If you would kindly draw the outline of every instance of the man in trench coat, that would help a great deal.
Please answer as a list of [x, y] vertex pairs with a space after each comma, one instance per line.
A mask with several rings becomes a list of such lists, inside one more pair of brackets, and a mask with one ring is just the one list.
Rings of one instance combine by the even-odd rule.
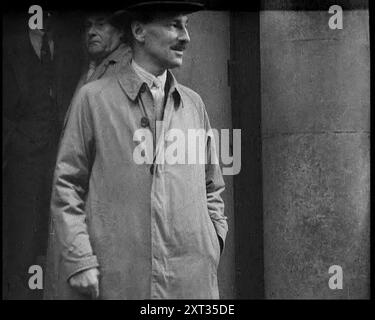
[[[133, 6], [130, 10], [129, 29], [132, 39], [133, 59], [122, 73], [114, 77], [98, 80], [83, 86], [74, 99], [60, 145], [54, 178], [51, 207], [56, 230], [62, 249], [60, 257], [60, 298], [75, 299], [93, 298], [110, 299], [219, 299], [217, 270], [228, 227], [224, 211], [224, 205], [221, 194], [225, 187], [219, 165], [214, 163], [171, 163], [154, 160], [170, 143], [161, 132], [168, 132], [172, 129], [177, 130], [186, 137], [191, 129], [210, 131], [210, 124], [203, 102], [198, 94], [177, 82], [170, 70], [181, 65], [183, 52], [190, 40], [186, 27], [187, 14], [200, 8], [200, 4], [183, 1], [173, 1], [173, 12], [162, 12], [162, 1], [155, 2], [159, 11], [151, 1]], [[140, 134], [149, 142], [151, 136], [151, 161], [139, 162], [139, 158], [150, 152], [149, 147], [137, 154], [144, 140], [138, 138]], [[205, 135], [206, 157], [211, 159], [211, 152], [215, 153], [215, 143], [210, 135]]]

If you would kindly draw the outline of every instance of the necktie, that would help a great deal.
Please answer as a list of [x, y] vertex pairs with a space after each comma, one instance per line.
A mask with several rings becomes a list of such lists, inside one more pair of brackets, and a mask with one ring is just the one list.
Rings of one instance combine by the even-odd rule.
[[47, 82], [49, 95], [52, 97], [53, 95], [53, 70], [51, 52], [50, 50], [48, 37], [46, 32], [45, 32], [42, 37], [42, 42], [40, 58], [41, 58], [41, 62], [43, 69], [44, 70]]
[[156, 141], [159, 141], [160, 136], [162, 132], [161, 131], [161, 122], [163, 119], [163, 112], [164, 92], [162, 87], [162, 83], [158, 78], [154, 79], [151, 91], [153, 97], [154, 103], [155, 121], [156, 119], [155, 127], [156, 131], [156, 135], [155, 137]]
[[151, 89], [151, 92], [153, 96], [155, 108], [156, 120], [161, 121], [162, 121], [163, 115], [163, 110], [164, 94], [164, 90], [163, 90], [161, 81], [159, 79], [155, 79], [153, 83], [153, 85]]
[[47, 33], [45, 32], [42, 37], [41, 54], [41, 61], [43, 65], [49, 65], [52, 61], [51, 55], [48, 38]]

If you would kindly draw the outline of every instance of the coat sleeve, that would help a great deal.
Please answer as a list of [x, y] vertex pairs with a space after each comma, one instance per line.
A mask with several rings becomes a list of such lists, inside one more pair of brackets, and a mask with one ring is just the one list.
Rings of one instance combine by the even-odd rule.
[[[217, 162], [211, 162], [210, 159], [218, 159], [216, 151], [216, 147], [214, 135], [207, 134], [207, 144], [206, 148], [207, 152], [207, 163], [205, 168], [206, 180], [206, 190], [208, 211], [218, 236], [222, 241], [221, 245], [224, 247], [226, 236], [228, 229], [227, 217], [224, 214], [224, 202], [220, 194], [225, 190], [225, 185], [220, 166], [218, 161]], [[204, 107], [204, 119], [206, 132], [210, 132], [211, 128], [208, 116]], [[215, 156], [211, 156], [213, 152]]]
[[67, 120], [60, 142], [53, 182], [51, 201], [51, 211], [58, 239], [61, 249], [61, 258], [63, 277], [68, 280], [74, 274], [80, 271], [98, 266], [98, 262], [96, 257], [93, 253], [89, 238], [88, 229], [86, 224], [85, 205], [85, 199], [87, 194], [90, 174], [95, 152], [91, 115], [87, 98], [86, 88], [82, 88], [77, 94], [72, 103]]

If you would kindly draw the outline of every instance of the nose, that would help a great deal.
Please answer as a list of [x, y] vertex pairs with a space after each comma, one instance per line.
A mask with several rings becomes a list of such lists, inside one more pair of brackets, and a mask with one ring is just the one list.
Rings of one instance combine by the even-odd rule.
[[190, 42], [190, 38], [189, 33], [186, 27], [182, 28], [179, 36], [179, 40], [183, 42], [188, 43]]
[[90, 25], [87, 29], [87, 31], [86, 31], [88, 36], [90, 37], [94, 35], [96, 35], [96, 28], [94, 24]]

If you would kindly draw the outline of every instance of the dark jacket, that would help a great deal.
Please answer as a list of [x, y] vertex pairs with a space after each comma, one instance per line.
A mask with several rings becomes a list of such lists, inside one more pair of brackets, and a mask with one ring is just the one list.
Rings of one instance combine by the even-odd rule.
[[[3, 137], [3, 255], [4, 259], [3, 270], [3, 294], [6, 299], [28, 299], [41, 298], [41, 290], [31, 290], [28, 286], [28, 267], [37, 264], [44, 268], [48, 234], [49, 208], [53, 171], [55, 163], [57, 147], [64, 117], [79, 77], [79, 55], [75, 52], [70, 42], [59, 33], [55, 33], [54, 44], [53, 77], [51, 81], [33, 48], [26, 28], [21, 30], [10, 28], [8, 24], [4, 28], [3, 51], [3, 101], [2, 105]], [[18, 21], [21, 26], [27, 26], [27, 19]]]

